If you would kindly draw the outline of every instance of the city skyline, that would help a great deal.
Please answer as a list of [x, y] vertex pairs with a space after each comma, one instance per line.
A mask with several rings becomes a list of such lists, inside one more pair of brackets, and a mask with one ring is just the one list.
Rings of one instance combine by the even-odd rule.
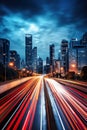
[[60, 46], [62, 39], [70, 40], [72, 38], [78, 37], [80, 40], [83, 34], [83, 33], [87, 31], [86, 26], [87, 28], [87, 20], [86, 16], [87, 12], [87, 1], [85, 0], [83, 1], [85, 2], [78, 0], [66, 0], [68, 1], [60, 0], [62, 1], [58, 0], [50, 1], [49, 0], [45, 1], [44, 0], [40, 1], [34, 1], [36, 0], [30, 1], [26, 0], [26, 1], [23, 0], [22, 2], [7, 0], [9, 1], [3, 1], [1, 0], [0, 7], [0, 22], [1, 26], [0, 31], [0, 38], [5, 38], [10, 40], [11, 45], [11, 49], [13, 49], [13, 48], [18, 51], [21, 57], [25, 59], [25, 34], [32, 34], [33, 36], [33, 47], [36, 46], [37, 46], [38, 50], [38, 55], [43, 58], [44, 61], [48, 55], [49, 57], [49, 45], [54, 44], [57, 53], [56, 56], [57, 56]]

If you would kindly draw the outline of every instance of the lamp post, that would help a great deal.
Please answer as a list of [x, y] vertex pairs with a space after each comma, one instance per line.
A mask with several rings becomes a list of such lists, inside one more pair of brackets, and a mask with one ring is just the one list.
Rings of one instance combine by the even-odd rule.
[[74, 64], [70, 65], [74, 68], [77, 66]]

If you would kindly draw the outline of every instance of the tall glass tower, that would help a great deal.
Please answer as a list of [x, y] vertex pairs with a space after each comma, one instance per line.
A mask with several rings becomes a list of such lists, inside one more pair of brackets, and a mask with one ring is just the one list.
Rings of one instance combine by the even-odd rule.
[[54, 63], [55, 51], [55, 47], [53, 43], [51, 46], [50, 44], [50, 71], [52, 72], [54, 69]]
[[5, 65], [8, 65], [9, 61], [10, 47], [10, 41], [6, 39], [0, 38], [0, 62]]
[[32, 68], [32, 35], [30, 34], [26, 34], [25, 37], [25, 58], [26, 66], [29, 67], [27, 68], [31, 70]]

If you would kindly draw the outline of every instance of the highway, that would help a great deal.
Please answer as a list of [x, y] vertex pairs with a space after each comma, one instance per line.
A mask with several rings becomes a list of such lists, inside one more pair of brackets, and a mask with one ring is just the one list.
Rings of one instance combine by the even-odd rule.
[[86, 89], [86, 85], [82, 84], [82, 85], [74, 83], [74, 82], [69, 83], [61, 80], [61, 83], [59, 80], [50, 78], [46, 78], [43, 76], [36, 76], [29, 78], [19, 83], [19, 81], [15, 82], [16, 85], [13, 85], [13, 83], [0, 86], [0, 130], [86, 130], [87, 128], [87, 100]]

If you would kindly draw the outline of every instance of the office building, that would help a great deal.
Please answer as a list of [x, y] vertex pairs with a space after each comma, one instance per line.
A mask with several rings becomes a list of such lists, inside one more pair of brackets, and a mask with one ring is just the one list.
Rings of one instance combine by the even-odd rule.
[[48, 74], [49, 72], [50, 74], [50, 61], [49, 57], [46, 57], [46, 65], [44, 67], [44, 73]]
[[[12, 50], [10, 52], [10, 63], [11, 63], [13, 63], [11, 67], [14, 69], [20, 69], [20, 55], [16, 52], [18, 51]], [[9, 68], [10, 66], [10, 65], [9, 63]]]
[[82, 67], [87, 65], [87, 33], [85, 33], [82, 38], [81, 40], [73, 39], [70, 41], [69, 54], [69, 71], [75, 71], [77, 73], [81, 72]]
[[2, 38], [0, 38], [0, 62], [4, 65], [8, 65], [9, 61], [9, 57], [10, 51], [9, 52], [10, 48], [10, 41], [6, 39]]
[[68, 63], [69, 65], [68, 58], [68, 41], [64, 39], [63, 41], [62, 39], [61, 46], [61, 53], [60, 51], [61, 55], [61, 61], [60, 65], [63, 69], [63, 73], [66, 74], [68, 70]]
[[37, 72], [37, 47], [34, 47], [32, 50], [32, 68], [33, 72]]
[[46, 57], [46, 65], [50, 65], [50, 61], [49, 57]]
[[37, 71], [39, 74], [43, 74], [43, 62], [42, 58], [38, 57], [37, 62]]
[[55, 51], [55, 47], [53, 43], [51, 46], [50, 44], [50, 72], [52, 73], [54, 70], [54, 63]]
[[25, 59], [26, 65], [28, 69], [32, 70], [32, 35], [30, 34], [26, 34], [25, 37]]

